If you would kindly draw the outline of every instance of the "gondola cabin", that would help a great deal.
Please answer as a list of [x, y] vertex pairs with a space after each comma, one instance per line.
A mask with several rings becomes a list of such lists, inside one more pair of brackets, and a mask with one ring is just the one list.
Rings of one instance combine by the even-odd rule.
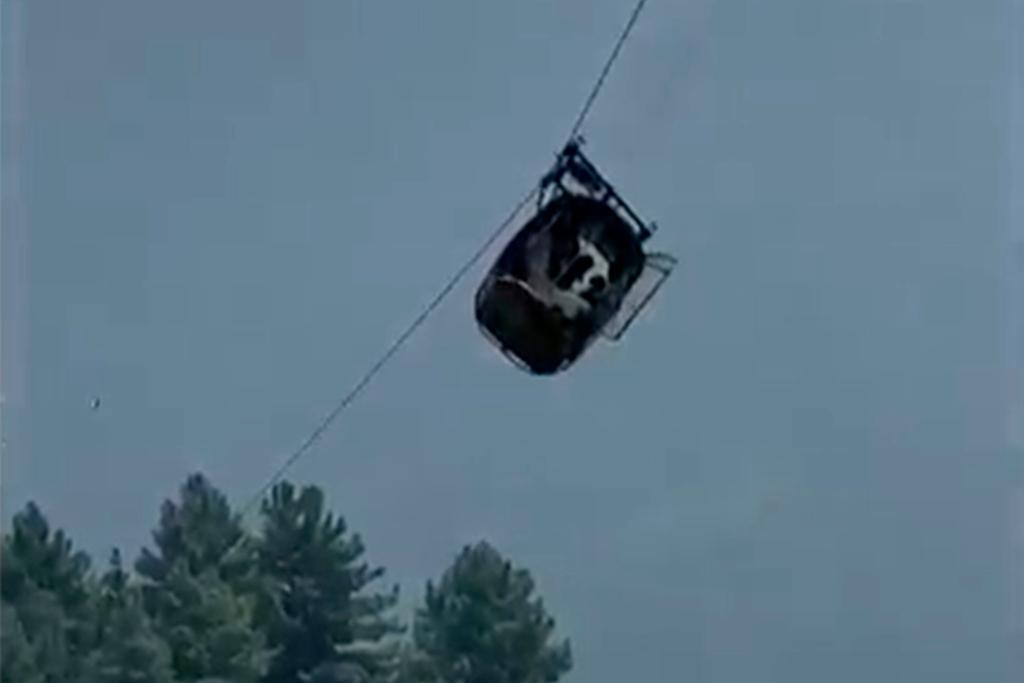
[[642, 246], [652, 233], [590, 163], [573, 140], [562, 152], [551, 172], [542, 181], [536, 211], [507, 244], [481, 283], [475, 298], [475, 317], [484, 335], [515, 364], [533, 374], [550, 375], [566, 369], [580, 357], [599, 334], [617, 340], [675, 266], [675, 259], [665, 254], [646, 254]]

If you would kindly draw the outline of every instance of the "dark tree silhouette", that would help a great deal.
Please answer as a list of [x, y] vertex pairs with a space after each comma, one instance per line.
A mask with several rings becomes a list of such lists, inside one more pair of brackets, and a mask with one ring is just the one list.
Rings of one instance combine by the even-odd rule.
[[396, 648], [390, 641], [403, 630], [389, 614], [397, 599], [397, 588], [387, 593], [368, 593], [371, 585], [383, 576], [383, 568], [373, 568], [362, 560], [365, 548], [359, 535], [348, 536], [344, 519], [325, 512], [322, 492], [315, 486], [304, 487], [298, 494], [290, 483], [276, 485], [263, 507], [264, 525], [259, 554], [259, 569], [276, 587], [276, 609], [269, 626], [270, 644], [278, 650], [271, 663], [268, 681], [293, 681], [308, 675], [321, 680], [349, 680], [360, 675], [372, 680], [385, 680], [395, 668]]
[[554, 642], [554, 622], [536, 596], [530, 572], [515, 568], [486, 542], [464, 548], [436, 586], [428, 582], [424, 603], [416, 612], [412, 642], [393, 614], [399, 589], [375, 589], [385, 572], [364, 560], [365, 548], [359, 534], [350, 534], [343, 518], [326, 510], [321, 489], [278, 483], [263, 502], [261, 534], [249, 536], [223, 494], [201, 475], [191, 475], [183, 484], [176, 500], [164, 502], [150, 549], [143, 550], [131, 569], [125, 568], [120, 551], [114, 550], [104, 573], [95, 576], [87, 554], [75, 550], [62, 530], [53, 531], [39, 507], [31, 503], [15, 515], [0, 556], [0, 683], [423, 683], [547, 683], [557, 681], [572, 665], [568, 642]]
[[255, 618], [263, 591], [256, 572], [254, 546], [231, 509], [225, 496], [198, 473], [189, 477], [181, 488], [179, 502], [165, 501], [159, 523], [153, 534], [156, 550], [145, 549], [136, 563], [137, 572], [141, 577], [146, 609], [155, 622], [157, 630], [170, 648], [175, 675], [182, 683], [221, 678], [240, 683], [254, 683], [262, 678], [269, 655], [263, 631]]
[[[90, 560], [84, 552], [76, 551], [62, 530], [52, 532], [44, 515], [35, 504], [30, 503], [14, 517], [11, 531], [4, 537], [0, 568], [0, 597], [6, 610], [5, 623], [11, 627], [3, 632], [3, 649], [11, 653], [12, 661], [27, 672], [21, 675], [40, 676], [46, 681], [73, 680], [82, 675], [81, 665], [86, 654], [95, 648], [91, 594], [89, 582]], [[9, 669], [4, 657], [3, 679], [17, 680]]]
[[408, 656], [403, 676], [414, 680], [426, 682], [495, 683], [539, 683], [556, 681], [571, 669], [572, 659], [568, 641], [552, 642], [555, 625], [554, 619], [548, 615], [541, 600], [533, 595], [534, 583], [528, 571], [515, 568], [489, 544], [482, 542], [464, 548], [438, 584], [428, 583], [424, 605], [417, 611], [414, 632], [415, 651]]

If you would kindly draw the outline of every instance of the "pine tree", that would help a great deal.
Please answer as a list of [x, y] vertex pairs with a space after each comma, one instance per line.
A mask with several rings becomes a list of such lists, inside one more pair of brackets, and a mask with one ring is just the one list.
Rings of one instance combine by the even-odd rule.
[[154, 582], [159, 582], [165, 579], [176, 565], [181, 564], [191, 575], [199, 575], [209, 569], [215, 569], [222, 578], [230, 582], [243, 582], [252, 576], [254, 548], [244, 529], [238, 516], [233, 513], [225, 495], [202, 475], [197, 473], [189, 476], [179, 490], [179, 503], [167, 499], [162, 506], [159, 523], [153, 534], [156, 552], [144, 548], [135, 566], [139, 574]]
[[571, 669], [572, 660], [569, 642], [551, 643], [555, 622], [547, 613], [541, 600], [533, 596], [534, 583], [528, 571], [515, 568], [485, 541], [473, 546], [464, 548], [436, 586], [428, 581], [424, 607], [417, 610], [414, 632], [415, 652], [408, 658], [404, 673], [407, 679], [426, 682], [433, 681], [448, 683], [539, 683], [556, 681]]
[[5, 608], [5, 621], [12, 629], [4, 635], [4, 647], [12, 653], [11, 662], [5, 657], [0, 669], [5, 680], [14, 676], [9, 667], [15, 663], [24, 668], [32, 661], [32, 675], [41, 676], [44, 681], [75, 680], [80, 674], [85, 657], [93, 647], [92, 603], [89, 580], [90, 559], [84, 552], [73, 550], [73, 545], [61, 529], [52, 532], [46, 517], [34, 503], [30, 503], [14, 517], [11, 531], [4, 536], [0, 568], [0, 597]]
[[0, 683], [44, 683], [46, 677], [39, 665], [39, 648], [29, 641], [15, 608], [4, 602], [0, 607]]
[[121, 565], [120, 553], [116, 550], [112, 554], [110, 566], [99, 582], [95, 625], [97, 636], [96, 645], [88, 657], [82, 680], [86, 683], [174, 683], [174, 677], [171, 665], [171, 653], [165, 642], [156, 634], [151, 621], [143, 608], [141, 594], [138, 587], [130, 584], [128, 574]]
[[297, 496], [292, 484], [282, 483], [274, 488], [263, 506], [264, 530], [259, 555], [260, 568], [275, 584], [275, 612], [271, 622], [270, 641], [278, 650], [272, 661], [267, 680], [273, 683], [288, 683], [308, 679], [322, 682], [355, 683], [361, 680], [386, 680], [392, 675], [395, 663], [395, 650], [388, 638], [403, 631], [388, 614], [397, 600], [397, 586], [391, 593], [366, 593], [366, 589], [383, 576], [383, 569], [371, 567], [361, 559], [365, 550], [359, 535], [346, 536], [347, 528], [343, 518], [325, 512], [322, 492], [316, 486], [304, 487]]
[[250, 683], [262, 679], [268, 657], [263, 634], [256, 624], [256, 608], [261, 596], [259, 578], [255, 575], [254, 549], [238, 519], [232, 512], [225, 496], [200, 475], [191, 475], [180, 489], [180, 502], [165, 501], [160, 521], [153, 535], [156, 551], [144, 550], [135, 566], [144, 582], [143, 591], [147, 613], [154, 619], [158, 632], [170, 647], [175, 674], [183, 683], [221, 678], [239, 683]]
[[254, 617], [254, 598], [234, 591], [231, 586], [218, 576], [215, 569], [207, 569], [197, 576], [191, 574], [181, 565], [175, 565], [163, 583], [159, 610], [161, 630], [174, 654], [175, 671], [182, 681], [197, 681], [210, 677], [220, 677], [239, 683], [254, 683], [262, 677], [266, 662], [263, 634], [256, 628]]
[[125, 605], [128, 599], [127, 594], [129, 587], [130, 576], [123, 566], [120, 550], [116, 548], [112, 550], [107, 569], [96, 585], [95, 592], [95, 616], [94, 620], [95, 640], [99, 643], [109, 640], [112, 625], [118, 613]]

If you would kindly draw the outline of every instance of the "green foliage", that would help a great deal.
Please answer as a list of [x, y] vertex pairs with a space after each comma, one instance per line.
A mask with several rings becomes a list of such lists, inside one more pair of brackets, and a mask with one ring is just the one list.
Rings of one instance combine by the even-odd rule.
[[29, 641], [15, 608], [4, 602], [0, 607], [0, 683], [44, 683], [46, 677], [40, 666], [39, 653], [40, 648]]
[[248, 539], [239, 519], [232, 511], [226, 497], [201, 474], [191, 474], [179, 490], [179, 502], [168, 500], [163, 503], [158, 525], [153, 534], [156, 552], [144, 548], [135, 566], [137, 573], [157, 584], [165, 580], [175, 567], [181, 565], [190, 575], [198, 575], [213, 568], [224, 580], [242, 582], [252, 574], [254, 554], [252, 540]]
[[146, 610], [155, 622], [157, 630], [169, 647], [176, 676], [185, 683], [220, 677], [238, 683], [253, 683], [261, 679], [268, 659], [264, 635], [254, 620], [259, 595], [251, 545], [237, 518], [232, 514], [225, 496], [200, 475], [192, 475], [181, 488], [179, 504], [168, 500], [163, 506], [159, 524], [153, 535], [156, 551], [144, 550], [135, 567], [142, 579]]
[[[372, 681], [389, 677], [394, 667], [394, 648], [386, 641], [403, 629], [387, 614], [397, 600], [397, 586], [391, 593], [367, 593], [365, 589], [383, 576], [383, 569], [370, 567], [362, 558], [365, 549], [359, 535], [346, 536], [345, 520], [324, 511], [323, 493], [316, 487], [305, 487], [296, 495], [293, 485], [282, 483], [275, 487], [263, 507], [264, 527], [259, 553], [259, 569], [275, 585], [274, 606], [269, 625], [270, 643], [279, 649], [270, 666], [269, 681], [292, 681], [315, 674], [320, 680], [334, 680], [340, 664], [357, 664]], [[352, 676], [355, 669], [348, 667], [344, 676]]]
[[91, 593], [88, 582], [89, 560], [84, 552], [74, 551], [70, 541], [60, 529], [52, 533], [47, 521], [38, 507], [31, 503], [14, 517], [11, 531], [4, 537], [0, 570], [0, 598], [7, 609], [6, 622], [11, 625], [10, 636], [5, 633], [4, 647], [12, 652], [11, 665], [5, 657], [0, 667], [4, 679], [17, 680], [10, 668], [16, 664], [30, 677], [39, 676], [45, 681], [73, 680], [81, 674], [80, 665], [86, 653], [94, 648]]
[[308, 683], [369, 683], [372, 679], [366, 669], [356, 662], [327, 662], [315, 668], [307, 679]]
[[143, 551], [134, 563], [134, 573], [124, 567], [120, 553], [114, 549], [107, 569], [98, 577], [91, 572], [89, 557], [75, 550], [63, 531], [52, 531], [43, 513], [32, 503], [15, 516], [0, 557], [0, 658], [0, 683], [446, 683], [544, 683], [556, 681], [572, 667], [568, 642], [552, 643], [554, 622], [546, 613], [527, 571], [514, 568], [485, 542], [463, 550], [436, 586], [428, 582], [424, 605], [418, 609], [411, 643], [393, 613], [399, 591], [375, 589], [385, 570], [368, 564], [360, 535], [349, 534], [344, 519], [326, 510], [321, 489], [278, 484], [262, 504], [263, 526], [260, 536], [248, 535], [222, 493], [200, 475], [192, 475], [182, 485], [177, 500], [164, 502], [153, 537], [154, 547]]
[[[22, 590], [17, 601], [6, 603], [5, 607], [13, 610], [20, 634], [12, 632], [16, 639], [9, 647], [19, 653], [19, 659], [32, 662], [31, 669], [45, 681], [59, 681], [75, 673], [73, 654], [75, 649], [69, 642], [68, 633], [76, 626], [67, 619], [58, 601], [52, 593], [42, 590], [31, 584]], [[6, 659], [2, 663], [5, 681], [8, 675]], [[20, 647], [23, 638], [25, 647]]]
[[115, 548], [111, 554], [108, 568], [95, 586], [95, 609], [94, 618], [95, 638], [97, 642], [102, 643], [110, 639], [110, 635], [119, 612], [125, 606], [129, 599], [129, 585], [130, 577], [123, 567], [120, 551]]
[[97, 647], [86, 657], [84, 682], [89, 683], [173, 683], [175, 679], [172, 670], [170, 649], [154, 630], [151, 621], [143, 608], [139, 587], [128, 584], [128, 575], [122, 568], [119, 553], [115, 550], [108, 570], [99, 583], [97, 599], [96, 628], [99, 635]]
[[555, 623], [547, 613], [541, 600], [533, 596], [534, 583], [528, 571], [515, 568], [487, 543], [464, 548], [436, 586], [428, 582], [424, 606], [417, 611], [414, 634], [417, 652], [410, 655], [404, 670], [405, 676], [413, 680], [452, 683], [538, 683], [556, 681], [571, 669], [572, 659], [568, 641], [551, 644]]

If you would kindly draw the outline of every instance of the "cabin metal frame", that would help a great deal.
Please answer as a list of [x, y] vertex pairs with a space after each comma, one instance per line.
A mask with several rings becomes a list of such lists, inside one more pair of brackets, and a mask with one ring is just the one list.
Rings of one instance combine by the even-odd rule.
[[576, 137], [564, 147], [551, 171], [542, 178], [538, 198], [538, 207], [553, 199], [552, 193], [580, 194], [581, 189], [589, 196], [604, 203], [618, 212], [634, 230], [640, 243], [644, 243], [653, 235], [657, 228], [657, 223], [646, 224], [582, 152], [583, 137]]
[[[531, 374], [549, 375], [560, 372], [576, 362], [599, 336], [614, 341], [619, 340], [640, 312], [653, 297], [677, 262], [667, 254], [647, 253], [641, 246], [656, 232], [657, 224], [644, 222], [581, 151], [582, 138], [573, 138], [560, 152], [553, 167], [541, 178], [536, 211], [506, 246], [477, 291], [476, 302], [477, 323], [483, 335], [513, 364]], [[614, 233], [629, 246], [619, 257], [627, 259], [629, 275], [626, 282], [609, 283], [608, 295], [599, 295], [597, 307], [591, 314], [557, 323], [558, 314], [544, 308], [545, 294], [533, 290], [523, 278], [515, 274], [514, 256], [531, 251], [530, 240], [556, 229], [554, 225], [567, 219], [561, 214], [563, 210], [603, 213], [612, 223], [600, 222], [615, 228]], [[513, 349], [488, 326], [495, 325], [525, 344]], [[516, 337], [515, 326], [537, 327], [537, 338]], [[508, 313], [494, 314], [495, 306]], [[552, 344], [561, 351], [552, 356]], [[550, 278], [555, 281], [561, 278], [560, 274]]]

